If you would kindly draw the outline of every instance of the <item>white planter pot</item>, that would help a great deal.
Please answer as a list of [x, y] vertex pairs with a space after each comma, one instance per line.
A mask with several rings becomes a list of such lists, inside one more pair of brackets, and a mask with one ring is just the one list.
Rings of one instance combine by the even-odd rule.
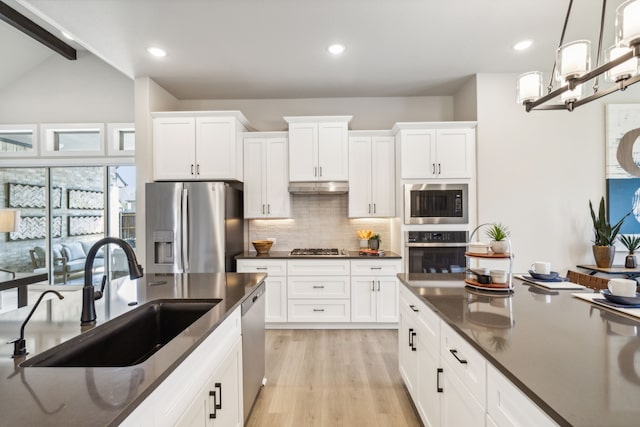
[[499, 254], [506, 253], [508, 250], [508, 242], [505, 240], [501, 241], [491, 241], [490, 246], [492, 252]]

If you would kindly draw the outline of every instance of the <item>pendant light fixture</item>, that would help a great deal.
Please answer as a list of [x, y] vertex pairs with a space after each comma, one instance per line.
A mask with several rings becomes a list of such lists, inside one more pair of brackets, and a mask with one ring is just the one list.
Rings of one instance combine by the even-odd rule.
[[[615, 24], [615, 45], [607, 49], [606, 63], [600, 64], [606, 4], [606, 0], [602, 0], [602, 10], [595, 68], [591, 70], [591, 42], [587, 40], [579, 40], [564, 44], [564, 38], [572, 7], [573, 0], [569, 3], [551, 76], [547, 89], [547, 93], [543, 96], [543, 74], [538, 71], [525, 73], [519, 76], [517, 86], [517, 102], [525, 107], [526, 111], [537, 110], [555, 110], [559, 109], [571, 111], [579, 106], [619, 90], [623, 90], [640, 80], [638, 73], [638, 59], [640, 55], [640, 0], [627, 0], [617, 8]], [[584, 83], [594, 79], [593, 94], [584, 97]], [[599, 90], [599, 79], [600, 75], [613, 84], [604, 90]], [[559, 97], [561, 103], [547, 103]], [[554, 79], [559, 86], [554, 90]]]

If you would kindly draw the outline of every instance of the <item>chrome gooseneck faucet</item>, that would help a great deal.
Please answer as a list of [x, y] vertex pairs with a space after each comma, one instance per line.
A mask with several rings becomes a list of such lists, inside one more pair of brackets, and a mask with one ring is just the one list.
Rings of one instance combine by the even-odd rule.
[[21, 326], [20, 331], [20, 337], [10, 342], [10, 343], [14, 343], [14, 351], [12, 357], [17, 358], [25, 355], [28, 353], [26, 349], [26, 342], [24, 338], [24, 330], [27, 323], [31, 318], [34, 312], [42, 300], [44, 296], [48, 293], [55, 293], [60, 300], [65, 298], [58, 292], [54, 290], [45, 290], [40, 296], [25, 320]]
[[99, 249], [106, 244], [113, 243], [121, 247], [124, 251], [127, 258], [130, 279], [136, 279], [143, 276], [143, 269], [138, 263], [134, 252], [130, 245], [121, 239], [112, 237], [106, 237], [96, 242], [90, 249], [87, 255], [84, 273], [84, 281], [82, 301], [82, 305], [81, 324], [90, 324], [94, 323], [96, 319], [95, 300], [102, 298], [105, 285], [106, 285], [106, 276], [103, 277], [100, 291], [95, 291], [92, 274], [94, 260]]

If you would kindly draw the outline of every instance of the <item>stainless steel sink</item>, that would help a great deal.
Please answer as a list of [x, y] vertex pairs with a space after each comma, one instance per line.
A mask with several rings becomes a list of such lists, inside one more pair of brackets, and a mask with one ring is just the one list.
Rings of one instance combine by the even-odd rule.
[[204, 315], [222, 300], [218, 299], [169, 300], [165, 299], [149, 302], [85, 333], [52, 348], [22, 363], [21, 367], [119, 367], [135, 365], [144, 361]]

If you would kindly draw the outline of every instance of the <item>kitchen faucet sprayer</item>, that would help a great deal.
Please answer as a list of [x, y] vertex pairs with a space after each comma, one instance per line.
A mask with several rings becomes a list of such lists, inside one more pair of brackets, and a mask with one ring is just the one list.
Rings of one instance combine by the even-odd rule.
[[10, 343], [14, 343], [14, 351], [12, 357], [15, 358], [23, 356], [27, 354], [26, 346], [26, 342], [24, 338], [24, 330], [27, 323], [42, 300], [44, 296], [48, 293], [55, 293], [60, 300], [65, 298], [58, 292], [54, 290], [45, 290], [40, 296], [25, 320], [21, 326], [20, 331], [20, 337], [10, 342]]
[[94, 260], [99, 249], [103, 246], [110, 243], [115, 243], [123, 249], [127, 258], [130, 279], [136, 279], [143, 276], [143, 269], [138, 263], [134, 252], [131, 246], [123, 240], [115, 237], [106, 237], [96, 242], [89, 250], [86, 260], [84, 274], [84, 281], [82, 301], [82, 305], [81, 324], [90, 324], [96, 321], [95, 300], [99, 299], [103, 296], [103, 292], [106, 284], [106, 276], [103, 276], [100, 292], [94, 290], [92, 273]]

